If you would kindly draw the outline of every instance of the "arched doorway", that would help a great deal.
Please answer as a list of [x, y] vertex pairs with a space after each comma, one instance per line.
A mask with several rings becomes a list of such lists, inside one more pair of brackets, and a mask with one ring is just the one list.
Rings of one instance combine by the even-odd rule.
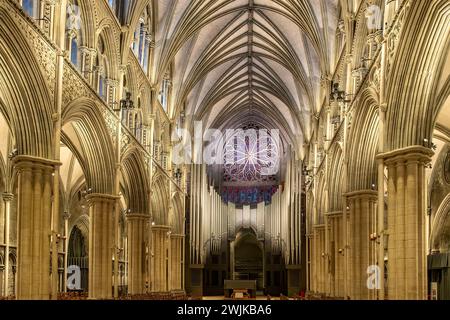
[[262, 243], [258, 241], [255, 233], [250, 228], [242, 231], [237, 236], [234, 249], [234, 275], [236, 280], [257, 280], [257, 290], [263, 290], [264, 286], [264, 276], [263, 247]]
[[88, 292], [88, 265], [89, 267], [88, 258], [88, 240], [82, 230], [77, 226], [74, 226], [70, 235], [69, 245], [68, 250], [68, 266], [71, 270], [74, 267], [81, 272], [78, 274], [81, 276], [80, 283], [79, 281], [80, 287], [72, 288], [68, 288], [72, 291], [77, 291]]

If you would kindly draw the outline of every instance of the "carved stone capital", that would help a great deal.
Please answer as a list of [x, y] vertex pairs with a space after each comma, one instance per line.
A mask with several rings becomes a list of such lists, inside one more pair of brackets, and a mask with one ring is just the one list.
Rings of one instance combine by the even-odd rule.
[[9, 202], [13, 201], [14, 198], [14, 194], [10, 193], [3, 193], [1, 194], [3, 201], [8, 202]]
[[113, 87], [115, 88], [119, 86], [119, 81], [114, 79], [106, 79], [105, 82], [107, 86]]
[[130, 220], [142, 220], [140, 221], [150, 220], [150, 216], [148, 214], [134, 213], [127, 213], [126, 216], [127, 219]]
[[351, 64], [353, 60], [353, 55], [351, 54], [346, 54], [345, 57], [345, 61], [347, 64]]
[[386, 165], [395, 165], [399, 163], [414, 162], [419, 162], [425, 164], [431, 162], [431, 159], [435, 152], [429, 148], [422, 146], [418, 145], [416, 146], [412, 146], [388, 152], [377, 156], [377, 159], [384, 159]]
[[70, 213], [66, 211], [65, 213], [64, 211], [63, 218], [65, 220], [69, 220], [71, 216], [71, 214]]
[[124, 73], [125, 74], [127, 72], [128, 66], [127, 64], [121, 64], [123, 65], [119, 65], [118, 68], [118, 69], [120, 73]]

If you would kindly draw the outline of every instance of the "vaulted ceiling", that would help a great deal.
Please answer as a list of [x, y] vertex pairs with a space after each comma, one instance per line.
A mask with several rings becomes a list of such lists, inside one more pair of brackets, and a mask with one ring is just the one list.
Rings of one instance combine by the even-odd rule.
[[159, 0], [156, 7], [157, 17], [155, 35], [155, 66], [152, 76], [161, 78], [171, 65], [174, 71], [172, 77], [174, 110], [180, 110], [184, 104], [187, 116], [192, 116], [194, 120], [202, 120], [205, 128], [236, 128], [251, 121], [269, 129], [279, 129], [284, 140], [295, 147], [301, 147], [305, 139], [309, 139], [311, 132], [311, 115], [320, 109], [322, 102], [320, 85], [322, 76], [331, 74], [334, 70], [335, 56], [335, 38], [339, 15], [338, 0], [207, 0], [203, 1]]

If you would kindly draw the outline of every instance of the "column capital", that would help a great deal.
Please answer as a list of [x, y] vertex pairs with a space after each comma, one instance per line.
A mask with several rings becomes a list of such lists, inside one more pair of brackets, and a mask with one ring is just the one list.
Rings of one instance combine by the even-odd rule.
[[99, 66], [94, 66], [94, 71], [96, 71], [100, 74], [104, 74], [105, 70], [105, 67], [101, 65]]
[[171, 227], [170, 226], [158, 225], [154, 225], [153, 227], [152, 225], [152, 230], [155, 231], [170, 231], [171, 229]]
[[350, 21], [355, 21], [356, 19], [356, 17], [354, 13], [352, 12], [348, 12], [346, 13], [345, 14], [345, 18]]
[[335, 212], [330, 212], [323, 214], [327, 217], [333, 218], [334, 217], [340, 217], [344, 214], [343, 213], [342, 211], [333, 211]]
[[134, 213], [127, 213], [126, 216], [127, 220], [142, 220], [142, 221], [146, 220], [150, 220], [150, 216], [148, 214]]
[[81, 53], [87, 54], [91, 54], [92, 49], [86, 46], [80, 46], [79, 49]]
[[351, 53], [349, 53], [345, 55], [345, 61], [347, 64], [351, 64], [353, 61], [353, 54]]
[[377, 156], [377, 159], [383, 159], [386, 165], [392, 165], [396, 163], [402, 162], [406, 162], [415, 161], [420, 162], [426, 164], [430, 162], [433, 155], [434, 155], [434, 151], [429, 148], [419, 145], [415, 145], [417, 146], [412, 146], [384, 153]]
[[354, 191], [343, 194], [349, 199], [360, 198], [372, 198], [374, 199], [378, 197], [378, 191], [372, 190], [357, 190], [359, 191]]
[[326, 74], [322, 74], [320, 78], [320, 86], [324, 88], [328, 88], [328, 87], [332, 80], [332, 77], [330, 75]]
[[88, 48], [89, 51], [91, 55], [96, 55], [97, 53], [97, 49], [95, 48]]
[[25, 155], [21, 155], [13, 158], [12, 162], [16, 170], [22, 171], [22, 170], [39, 168], [40, 169], [53, 171], [57, 167], [61, 166], [63, 164], [57, 161], [48, 159], [31, 156]]
[[115, 203], [120, 197], [107, 194], [104, 194], [94, 193], [86, 196], [86, 200], [91, 206], [93, 202], [108, 202]]
[[313, 226], [313, 229], [316, 230], [324, 230], [325, 228], [325, 224], [317, 224]]
[[65, 213], [64, 211], [63, 218], [65, 220], [69, 220], [71, 216], [71, 214], [70, 213], [66, 211]]
[[121, 66], [120, 64], [118, 68], [119, 72], [126, 74], [125, 73], [127, 72], [128, 66], [127, 64], [121, 64]]
[[5, 192], [6, 193], [2, 193], [1, 196], [3, 200], [3, 201], [7, 202], [11, 202], [14, 198], [14, 194]]
[[119, 83], [119, 81], [115, 79], [113, 79], [109, 78], [105, 80], [106, 85], [113, 87], [118, 87]]

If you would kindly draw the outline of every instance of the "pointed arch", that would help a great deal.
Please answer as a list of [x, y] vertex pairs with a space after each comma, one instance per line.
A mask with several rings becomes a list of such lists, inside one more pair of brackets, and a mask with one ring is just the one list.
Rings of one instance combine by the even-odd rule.
[[21, 30], [17, 25], [14, 19], [5, 8], [0, 7], [0, 110], [9, 126], [14, 137], [18, 154], [34, 156], [49, 159], [53, 159], [52, 142], [53, 131], [52, 112], [52, 99], [40, 67], [34, 57], [34, 54]]
[[167, 189], [167, 185], [168, 181], [161, 173], [154, 178], [154, 181], [152, 187], [151, 203], [152, 215], [153, 220], [156, 225], [161, 226], [168, 226], [169, 221], [168, 216], [168, 211], [169, 206], [168, 202], [170, 196]]
[[103, 117], [96, 102], [87, 98], [80, 98], [70, 103], [63, 111], [62, 116], [63, 133], [62, 140], [76, 156], [85, 175], [88, 186], [94, 193], [112, 194], [114, 183], [114, 171], [115, 165], [113, 148], [113, 144]]
[[446, 221], [450, 214], [450, 194], [448, 194], [440, 204], [438, 209], [432, 222], [431, 228], [430, 241], [430, 249], [439, 249], [438, 247], [441, 239], [440, 238], [445, 230]]
[[126, 153], [122, 161], [122, 180], [124, 188], [124, 193], [125, 197], [128, 201], [128, 209], [130, 209], [132, 213], [147, 214], [149, 213], [149, 188], [147, 176], [148, 176], [143, 160], [143, 155], [135, 148]]
[[377, 178], [377, 171], [376, 156], [378, 151], [379, 137], [379, 106], [378, 97], [376, 93], [373, 89], [369, 88], [362, 93], [356, 109], [352, 127], [349, 134], [349, 141], [353, 142], [349, 144], [348, 159], [348, 191], [356, 191], [373, 189], [373, 184], [376, 184]]
[[83, 40], [82, 45], [86, 46], [89, 48], [95, 48], [96, 44], [95, 43], [95, 27], [97, 24], [95, 12], [96, 13], [95, 5], [94, 7], [92, 1], [86, 0], [77, 0], [73, 2], [80, 7], [81, 13], [80, 11], [81, 17], [81, 27], [83, 35]]
[[329, 196], [329, 212], [336, 212], [342, 210], [342, 196], [344, 191], [343, 178], [343, 155], [342, 148], [339, 143], [335, 142], [332, 146], [329, 153], [329, 156], [331, 160], [328, 169], [329, 170], [328, 175], [329, 179], [328, 184], [329, 188], [328, 192]]
[[438, 0], [434, 1], [413, 1], [409, 4], [395, 56], [390, 64], [391, 74], [388, 79], [387, 88], [388, 110], [386, 116], [386, 141], [388, 150], [394, 150], [414, 145], [424, 145], [424, 138], [431, 142], [434, 126], [434, 121], [439, 113], [436, 109], [438, 94], [438, 86], [450, 47], [450, 3], [446, 0]]
[[98, 28], [96, 32], [96, 47], [100, 40], [104, 40], [104, 55], [108, 58], [107, 73], [108, 78], [112, 79], [116, 79], [118, 72], [119, 63], [121, 62], [119, 50], [120, 50], [119, 46], [120, 42], [119, 30], [116, 30], [116, 24], [110, 17], [100, 21]]
[[173, 215], [171, 223], [172, 231], [173, 234], [180, 235], [184, 234], [184, 214], [183, 195], [181, 192], [177, 192], [172, 196], [172, 200]]
[[318, 180], [316, 201], [316, 208], [317, 208], [315, 213], [314, 224], [317, 225], [323, 224], [325, 220], [324, 221], [325, 213], [326, 215], [328, 209], [327, 207], [328, 195], [327, 197], [326, 185], [325, 176], [323, 171], [319, 172]]

